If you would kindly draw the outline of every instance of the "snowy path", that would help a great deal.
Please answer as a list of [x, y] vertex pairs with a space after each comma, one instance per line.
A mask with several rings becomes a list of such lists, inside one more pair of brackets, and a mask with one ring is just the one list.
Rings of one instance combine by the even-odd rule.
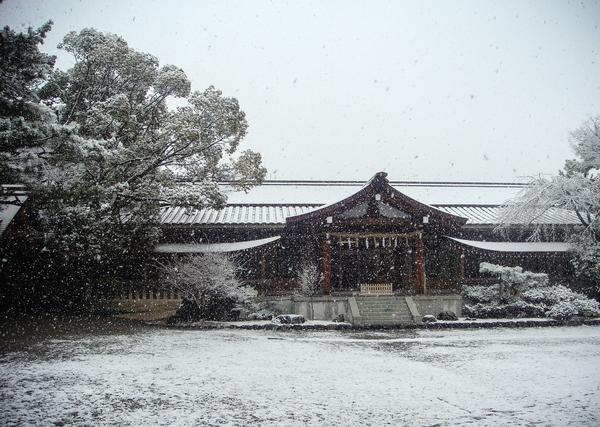
[[105, 334], [64, 331], [43, 340], [43, 332], [26, 340], [19, 338], [4, 339], [0, 356], [0, 425], [46, 425], [61, 421], [78, 425], [303, 425], [509, 425], [600, 425], [600, 327], [579, 327], [473, 330], [356, 332], [347, 331], [305, 332], [242, 331], [238, 330], [195, 331], [167, 330], [135, 327], [131, 330], [120, 328]]

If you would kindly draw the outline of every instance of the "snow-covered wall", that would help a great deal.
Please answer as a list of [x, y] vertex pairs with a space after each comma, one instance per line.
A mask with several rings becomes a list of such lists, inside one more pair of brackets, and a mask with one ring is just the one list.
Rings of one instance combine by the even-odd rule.
[[462, 314], [462, 305], [463, 303], [461, 295], [446, 295], [440, 296], [419, 295], [411, 297], [413, 300], [421, 316], [428, 315], [432, 315], [437, 317], [438, 314], [444, 311], [453, 311], [459, 318]]

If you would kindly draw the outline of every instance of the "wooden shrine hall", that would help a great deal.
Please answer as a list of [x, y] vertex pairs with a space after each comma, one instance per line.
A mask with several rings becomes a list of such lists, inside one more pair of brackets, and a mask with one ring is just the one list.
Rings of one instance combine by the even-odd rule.
[[499, 234], [495, 231], [502, 204], [523, 188], [523, 184], [505, 183], [456, 183], [388, 181], [386, 172], [379, 172], [365, 183], [353, 181], [268, 181], [247, 193], [236, 192], [223, 183], [224, 191], [229, 191], [229, 202], [223, 210], [207, 209], [191, 212], [173, 206], [162, 210], [163, 240], [154, 250], [161, 255], [219, 252], [230, 253], [240, 265], [240, 276], [264, 295], [284, 295], [298, 292], [300, 271], [312, 265], [320, 272], [323, 295], [343, 296], [358, 295], [448, 295], [459, 294], [461, 285], [486, 280], [479, 275], [479, 262], [486, 261], [546, 272], [554, 279], [567, 280], [573, 275], [569, 263], [569, 244], [563, 241], [578, 223], [576, 215], [568, 211], [551, 211], [536, 221], [553, 228], [552, 238], [541, 242], [524, 242], [527, 226], [516, 224]]

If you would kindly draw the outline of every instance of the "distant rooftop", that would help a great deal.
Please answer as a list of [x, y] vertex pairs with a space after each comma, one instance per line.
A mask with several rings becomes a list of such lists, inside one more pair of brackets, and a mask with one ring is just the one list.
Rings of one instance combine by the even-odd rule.
[[[345, 180], [266, 180], [260, 185], [253, 188], [246, 193], [233, 190], [232, 182], [222, 182], [221, 186], [228, 195], [228, 203], [273, 204], [326, 204], [338, 201], [354, 193], [369, 181]], [[519, 191], [525, 187], [526, 183], [508, 182], [487, 182], [479, 181], [473, 182], [461, 181], [457, 182], [443, 181], [395, 181], [389, 180], [390, 184], [399, 191], [421, 202], [432, 205], [448, 204], [487, 205], [496, 205], [503, 204], [517, 195]]]

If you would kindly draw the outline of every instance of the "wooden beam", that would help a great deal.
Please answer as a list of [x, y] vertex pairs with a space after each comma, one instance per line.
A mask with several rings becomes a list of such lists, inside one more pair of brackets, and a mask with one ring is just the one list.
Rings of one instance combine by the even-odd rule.
[[334, 232], [330, 232], [330, 236], [344, 239], [351, 238], [409, 238], [418, 237], [419, 233], [420, 232], [397, 233], [356, 233]]

